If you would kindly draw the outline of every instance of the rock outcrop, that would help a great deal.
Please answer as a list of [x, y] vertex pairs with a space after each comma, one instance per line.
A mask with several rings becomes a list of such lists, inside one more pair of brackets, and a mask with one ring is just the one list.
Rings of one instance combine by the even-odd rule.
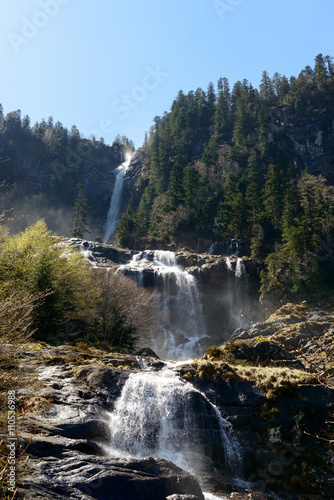
[[115, 500], [163, 500], [174, 494], [191, 494], [190, 498], [197, 500], [204, 500], [199, 484], [192, 475], [166, 460], [149, 458], [143, 459], [113, 459], [106, 457], [98, 457], [82, 453], [67, 452], [66, 457], [58, 458], [51, 455], [49, 459], [42, 461], [34, 459], [33, 469], [28, 478], [21, 481], [21, 492], [29, 498], [48, 500], [56, 499]]
[[305, 303], [299, 304], [288, 303], [279, 309], [264, 322], [255, 324], [248, 328], [241, 328], [236, 330], [231, 337], [231, 341], [245, 340], [247, 341], [260, 336], [265, 337], [293, 354], [297, 360], [305, 365], [308, 370], [312, 372], [324, 372], [333, 377], [334, 371], [334, 329], [333, 327], [334, 317], [331, 304], [321, 304], [309, 306]]
[[[135, 354], [114, 354], [83, 346], [79, 348], [65, 346], [53, 347], [41, 344], [29, 344], [13, 347], [11, 356], [23, 366], [28, 385], [19, 385], [16, 396], [19, 407], [25, 407], [23, 421], [17, 422], [19, 445], [26, 446], [30, 459], [22, 464], [18, 461], [20, 473], [19, 485], [26, 498], [47, 499], [63, 498], [94, 499], [165, 499], [172, 495], [183, 498], [203, 499], [198, 483], [191, 475], [166, 460], [149, 458], [141, 459], [111, 458], [107, 449], [110, 438], [109, 416], [130, 374], [139, 371], [143, 365], [158, 369], [157, 362], [163, 364], [150, 349], [145, 349]], [[210, 424], [213, 416], [211, 406], [204, 411], [199, 399], [194, 398], [194, 407], [200, 410], [200, 435], [210, 460], [201, 479], [208, 489], [228, 497], [233, 490], [232, 498], [272, 499], [270, 491], [274, 491], [282, 498], [307, 498], [307, 492], [315, 492], [320, 500], [334, 496], [332, 489], [333, 472], [331, 451], [325, 439], [331, 432], [330, 416], [333, 411], [333, 389], [320, 384], [300, 383], [284, 384], [274, 393], [261, 383], [261, 370], [271, 370], [271, 377], [277, 376], [275, 370], [284, 370], [288, 379], [292, 371], [288, 368], [254, 368], [241, 365], [244, 377], [236, 377], [236, 366], [217, 372], [214, 361], [197, 361], [197, 368], [187, 365], [179, 368], [181, 376], [185, 377], [215, 405], [232, 426], [242, 447], [242, 469], [239, 473], [247, 490], [233, 483], [226, 473], [224, 453], [218, 446], [217, 428]], [[247, 379], [247, 371], [258, 370], [259, 385]]]
[[269, 127], [276, 140], [293, 155], [296, 166], [303, 172], [306, 164], [310, 173], [314, 175], [322, 174], [327, 178], [330, 183], [334, 183], [333, 171], [334, 145], [334, 127], [333, 118], [331, 112], [323, 106], [315, 107], [315, 105], [310, 104], [303, 106], [302, 114], [297, 115], [292, 106], [286, 105], [277, 106], [271, 109], [269, 113], [270, 117]]

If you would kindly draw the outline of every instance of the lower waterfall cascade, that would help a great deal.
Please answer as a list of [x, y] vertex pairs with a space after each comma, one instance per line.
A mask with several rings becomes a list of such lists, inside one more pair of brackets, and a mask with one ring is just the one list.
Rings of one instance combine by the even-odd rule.
[[[215, 449], [211, 451], [233, 477], [240, 476], [242, 457], [240, 446], [233, 434], [231, 425], [223, 418], [216, 407], [208, 401], [206, 397], [189, 383], [182, 380], [173, 369], [173, 364], [157, 372], [146, 370], [131, 374], [125, 384], [121, 394], [110, 417], [111, 442], [108, 450], [111, 456], [123, 458], [144, 458], [149, 456], [163, 458], [192, 473], [205, 488], [205, 475], [215, 474], [215, 466], [207, 451], [208, 447], [207, 436], [214, 433]], [[219, 498], [208, 494], [207, 499]]]

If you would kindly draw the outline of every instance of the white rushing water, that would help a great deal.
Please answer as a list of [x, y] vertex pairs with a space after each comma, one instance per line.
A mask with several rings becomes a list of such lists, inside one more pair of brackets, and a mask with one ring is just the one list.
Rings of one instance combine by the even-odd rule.
[[[220, 463], [218, 467], [233, 477], [240, 477], [242, 460], [240, 446], [233, 434], [232, 427], [222, 416], [217, 407], [210, 403], [205, 396], [190, 384], [182, 379], [175, 370], [175, 363], [168, 362], [167, 367], [159, 371], [153, 371], [142, 363], [142, 369], [138, 372], [130, 374], [110, 416], [111, 437], [109, 451], [112, 456], [124, 458], [143, 458], [149, 456], [167, 459], [193, 474], [198, 480], [204, 490], [209, 484], [208, 477], [217, 475], [217, 462], [213, 463], [211, 456]], [[135, 254], [130, 262], [118, 269], [133, 278], [142, 286], [151, 286], [155, 288], [160, 310], [160, 332], [152, 340], [152, 348], [163, 359], [186, 360], [202, 354], [200, 341], [207, 336], [200, 290], [195, 277], [177, 264], [176, 253], [168, 251], [146, 251]], [[232, 296], [234, 300], [238, 294], [238, 286], [246, 275], [242, 259], [232, 261], [227, 259]], [[226, 497], [204, 492], [205, 500], [218, 500]]]
[[156, 290], [160, 311], [160, 332], [152, 338], [152, 348], [161, 358], [177, 360], [194, 358], [203, 351], [199, 342], [207, 336], [200, 291], [195, 277], [177, 265], [175, 252], [165, 251], [147, 251], [134, 255], [132, 261], [118, 268], [123, 272], [127, 273], [141, 285], [145, 285], [145, 276], [151, 277]]
[[[180, 467], [191, 472], [201, 481], [201, 477], [214, 468], [210, 458], [205, 454], [209, 445], [207, 436], [215, 433], [213, 440], [214, 446], [220, 446], [223, 459], [229, 472], [238, 474], [241, 461], [240, 447], [232, 432], [230, 424], [222, 417], [217, 408], [208, 401], [204, 395], [197, 390], [189, 383], [182, 380], [172, 368], [168, 367], [158, 372], [144, 371], [131, 374], [125, 384], [120, 397], [117, 401], [114, 410], [110, 415], [111, 442], [109, 451], [112, 456], [126, 458], [132, 457], [143, 458], [148, 456], [164, 458], [171, 461]], [[209, 434], [204, 434], [207, 427]]]
[[226, 257], [226, 263], [228, 278], [228, 295], [227, 299], [228, 303], [229, 313], [231, 321], [231, 327], [235, 329], [247, 326], [248, 324], [247, 316], [249, 312], [248, 285], [248, 280], [245, 265], [242, 258], [239, 257], [233, 260], [230, 257]]
[[126, 159], [116, 170], [117, 173], [113, 192], [111, 198], [110, 205], [107, 217], [106, 227], [105, 234], [103, 240], [106, 244], [110, 237], [114, 232], [116, 228], [120, 218], [120, 210], [121, 198], [123, 189], [124, 179], [125, 174], [130, 164], [132, 155], [129, 153], [125, 154]]

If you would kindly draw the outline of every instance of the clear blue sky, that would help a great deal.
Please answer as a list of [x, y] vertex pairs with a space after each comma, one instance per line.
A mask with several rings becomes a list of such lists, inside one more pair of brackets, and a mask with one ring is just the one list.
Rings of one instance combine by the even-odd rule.
[[106, 143], [111, 143], [117, 134], [126, 135], [135, 142], [136, 148], [142, 144], [145, 130], [149, 130], [153, 117], [168, 111], [179, 90], [186, 92], [201, 87], [205, 90], [210, 81], [216, 82], [221, 77], [228, 77], [231, 87], [237, 81], [245, 78], [258, 88], [262, 71], [266, 69], [271, 76], [276, 71], [287, 76], [296, 75], [307, 65], [312, 66], [317, 53], [334, 56], [333, 32], [334, 0], [204, 0], [0, 0], [0, 35], [1, 59], [0, 100], [6, 113], [17, 109], [30, 116], [32, 124], [51, 115], [69, 129], [74, 123], [82, 133], [104, 136]]

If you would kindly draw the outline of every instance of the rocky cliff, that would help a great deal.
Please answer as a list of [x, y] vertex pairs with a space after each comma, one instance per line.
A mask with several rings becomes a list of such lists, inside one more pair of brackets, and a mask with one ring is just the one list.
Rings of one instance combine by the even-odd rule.
[[[88, 228], [93, 238], [104, 235], [105, 225], [116, 176], [115, 170], [124, 160], [125, 149], [123, 145], [118, 143], [111, 147], [104, 146], [103, 151], [95, 150], [90, 141], [81, 140], [77, 147], [73, 148], [69, 146], [62, 156], [49, 154], [26, 155], [18, 158], [9, 167], [5, 162], [2, 168], [4, 181], [0, 201], [0, 210], [14, 209], [12, 214], [16, 219], [9, 224], [12, 230], [19, 230], [41, 218], [45, 219], [50, 229], [60, 235], [67, 235], [73, 227], [73, 209], [78, 192], [76, 184], [80, 183], [85, 186], [84, 194], [87, 199], [87, 211]], [[125, 190], [124, 205], [129, 201]]]
[[324, 106], [317, 106], [313, 103], [303, 106], [302, 111], [298, 112], [291, 106], [278, 106], [272, 109], [269, 113], [269, 129], [271, 133], [271, 139], [280, 142], [283, 147], [294, 159], [294, 167], [301, 172], [307, 167], [308, 171], [313, 175], [317, 175], [322, 174], [332, 185], [334, 182], [333, 165], [334, 161], [334, 124], [332, 112]]

